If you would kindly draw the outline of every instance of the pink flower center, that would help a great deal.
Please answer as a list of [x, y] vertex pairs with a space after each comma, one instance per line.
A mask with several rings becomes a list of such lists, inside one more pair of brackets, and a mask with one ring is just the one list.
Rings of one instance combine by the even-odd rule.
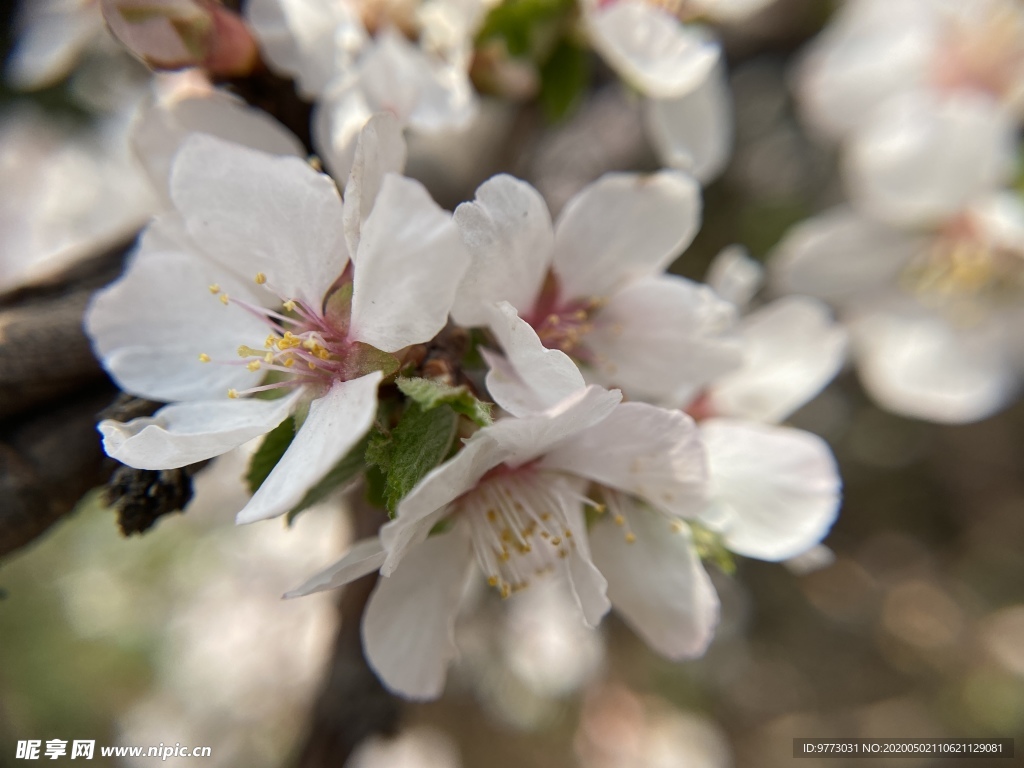
[[534, 328], [545, 347], [560, 350], [582, 362], [590, 362], [593, 356], [587, 348], [585, 342], [586, 337], [594, 328], [593, 317], [604, 303], [599, 299], [575, 299], [569, 300], [562, 296], [558, 278], [550, 272], [532, 311], [523, 318]]
[[987, 16], [966, 20], [955, 20], [948, 25], [944, 42], [933, 65], [934, 84], [943, 89], [970, 89], [985, 92], [1000, 100], [1011, 99], [1016, 85], [1024, 75], [1024, 15], [1010, 3], [999, 3]]

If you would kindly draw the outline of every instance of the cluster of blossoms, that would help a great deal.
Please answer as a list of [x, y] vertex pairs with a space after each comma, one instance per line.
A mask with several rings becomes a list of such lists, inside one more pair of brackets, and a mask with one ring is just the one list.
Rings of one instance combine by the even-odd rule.
[[[467, 579], [481, 579], [506, 599], [541, 579], [564, 581], [590, 628], [614, 608], [655, 651], [675, 660], [703, 654], [714, 634], [720, 604], [704, 561], [726, 562], [733, 554], [777, 562], [815, 548], [835, 520], [840, 502], [839, 470], [825, 441], [782, 423], [833, 379], [845, 360], [847, 334], [818, 299], [794, 296], [758, 304], [762, 268], [739, 248], [718, 255], [704, 284], [666, 271], [697, 235], [702, 215], [701, 183], [721, 172], [730, 151], [731, 120], [721, 47], [703, 20], [749, 16], [766, 4], [760, 0], [584, 2], [572, 11], [573, 29], [644, 97], [651, 141], [667, 168], [653, 174], [608, 173], [578, 192], [555, 218], [532, 185], [504, 173], [488, 179], [452, 213], [441, 208], [420, 182], [404, 175], [409, 152], [403, 132], [459, 131], [471, 123], [479, 105], [472, 77], [482, 64], [475, 48], [494, 18], [484, 0], [250, 0], [242, 17], [211, 0], [102, 0], [102, 10], [116, 36], [150, 65], [194, 64], [219, 77], [237, 77], [258, 56], [314, 104], [310, 132], [322, 165], [274, 119], [224, 93], [195, 72], [153, 78], [129, 133], [153, 213], [120, 280], [96, 294], [84, 321], [97, 355], [124, 392], [166, 404], [150, 417], [100, 423], [106, 453], [128, 466], [151, 471], [194, 465], [257, 440], [248, 478], [253, 494], [236, 519], [246, 524], [299, 512], [358, 478], [382, 513], [380, 533], [355, 543], [343, 558], [289, 594], [299, 596], [380, 572], [361, 625], [367, 659], [389, 688], [413, 699], [438, 696], [455, 653], [453, 629]], [[907, 261], [906, 270], [959, 270], [967, 257], [958, 250], [941, 263]]]
[[844, 179], [851, 201], [798, 225], [780, 244], [773, 266], [779, 290], [818, 296], [834, 303], [851, 332], [853, 349], [865, 388], [885, 407], [909, 416], [942, 422], [966, 422], [985, 418], [1007, 404], [1018, 390], [1024, 362], [1019, 339], [1024, 307], [1024, 202], [1010, 184], [1018, 167], [1017, 141], [1024, 113], [1024, 10], [1015, 0], [979, 0], [967, 3], [938, 0], [850, 0], [809, 49], [796, 76], [797, 94], [809, 125], [822, 137], [840, 143]]

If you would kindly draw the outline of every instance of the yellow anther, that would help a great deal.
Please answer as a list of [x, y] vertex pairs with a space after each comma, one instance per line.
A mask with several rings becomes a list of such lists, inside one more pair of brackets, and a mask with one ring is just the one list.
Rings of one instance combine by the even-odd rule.
[[209, 355], [205, 353], [201, 353], [199, 356], [199, 360], [204, 363], [207, 363], [211, 361], [211, 359]]
[[267, 279], [265, 273], [259, 271], [255, 276], [255, 282], [260, 285], [266, 284]]
[[607, 509], [605, 505], [600, 503], [593, 504], [593, 508], [597, 514], [603, 514]]
[[263, 359], [265, 363], [269, 364], [273, 362], [273, 355], [271, 352], [267, 352]]
[[500, 594], [503, 599], [507, 599], [511, 593], [511, 588], [507, 583], [503, 583], [500, 588]]
[[295, 358], [289, 357], [283, 363], [285, 367], [289, 367], [289, 368], [293, 366], [295, 362]]
[[494, 522], [497, 517], [496, 511], [493, 509], [489, 509], [486, 513], [486, 517], [490, 522]]
[[237, 399], [239, 395], [238, 396], [238, 391], [235, 389], [229, 389], [227, 393], [228, 397], [232, 399]]
[[497, 576], [491, 575], [493, 576], [488, 577], [487, 582], [490, 587], [495, 587], [498, 585], [499, 581]]
[[315, 370], [317, 368], [316, 367], [315, 363], [311, 362], [311, 361], [307, 363], [309, 369], [311, 370]]
[[625, 539], [627, 543], [634, 543], [636, 540], [636, 536], [632, 532], [628, 532], [625, 536]]
[[567, 528], [564, 532], [564, 536], [567, 538], [571, 538], [573, 533], [569, 530]]
[[223, 305], [228, 305], [229, 301], [229, 297], [227, 293], [224, 293], [220, 294], [219, 299]]
[[220, 293], [221, 289], [218, 284], [214, 283], [209, 285], [208, 289], [210, 293], [215, 295]]
[[294, 311], [297, 303], [293, 300], [289, 300], [284, 302], [283, 306], [286, 311]]
[[551, 544], [554, 546], [559, 546], [563, 540], [559, 537], [555, 537], [551, 539]]
[[269, 348], [273, 348], [278, 338], [273, 334], [269, 334], [264, 343], [264, 346], [269, 349]]
[[614, 517], [614, 521], [616, 525], [621, 526], [625, 525], [625, 516], [619, 514]]
[[247, 369], [251, 371], [255, 371], [259, 370], [261, 366], [261, 362], [258, 360], [254, 360], [247, 364]]

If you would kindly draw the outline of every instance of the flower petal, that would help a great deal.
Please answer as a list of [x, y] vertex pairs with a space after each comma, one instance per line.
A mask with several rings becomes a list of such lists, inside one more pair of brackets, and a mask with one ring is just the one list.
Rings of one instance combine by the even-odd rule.
[[[214, 282], [231, 295], [258, 303], [247, 286], [218, 264], [176, 247], [174, 241], [179, 235], [170, 221], [157, 219], [147, 230], [123, 277], [95, 295], [85, 317], [85, 327], [104, 366], [124, 391], [142, 397], [163, 401], [222, 399], [230, 388], [243, 388], [257, 384], [261, 376], [240, 365], [224, 365], [219, 363], [237, 361], [238, 345], [261, 346], [267, 329], [259, 319], [237, 306], [224, 306], [208, 289]], [[199, 356], [205, 352], [214, 362], [203, 364]]]
[[704, 421], [700, 425], [708, 456], [715, 516], [724, 518], [723, 537], [729, 549], [744, 556], [773, 561], [786, 559], [802, 553], [822, 540], [835, 520], [841, 501], [841, 482], [835, 460], [827, 444], [817, 436], [801, 430], [717, 418]]
[[469, 257], [449, 213], [439, 207], [420, 183], [394, 174], [386, 174], [372, 212], [363, 226], [355, 269], [351, 337], [387, 352], [393, 352], [410, 345], [429, 341], [445, 326], [457, 287], [469, 263]]
[[624, 283], [662, 271], [690, 244], [699, 227], [701, 215], [701, 197], [699, 184], [690, 175], [677, 171], [663, 171], [649, 176], [620, 173], [607, 174], [585, 188], [567, 203], [556, 223], [554, 265], [566, 298], [587, 298], [608, 296]]
[[236, 519], [239, 524], [250, 523], [284, 514], [296, 506], [310, 489], [317, 483], [353, 448], [369, 429], [376, 415], [377, 390], [383, 374], [378, 371], [351, 381], [334, 383], [326, 393], [312, 402], [307, 417], [282, 457], [246, 506], [238, 514]]
[[552, 224], [546, 202], [532, 186], [509, 175], [501, 174], [490, 179], [477, 189], [474, 201], [461, 204], [453, 216], [472, 260], [458, 292], [452, 314], [455, 322], [467, 327], [486, 325], [490, 321], [489, 307], [493, 302], [506, 301], [524, 313], [530, 312], [550, 265], [554, 240]]
[[607, 382], [623, 388], [629, 396], [638, 399], [665, 399], [682, 388], [700, 386], [737, 367], [741, 360], [741, 351], [732, 333], [736, 312], [735, 307], [717, 296], [711, 289], [674, 275], [638, 279], [615, 293], [595, 317], [595, 328], [585, 341], [594, 354], [592, 364]]
[[608, 594], [614, 607], [652, 649], [672, 660], [691, 658], [703, 654], [712, 638], [719, 614], [718, 596], [696, 553], [688, 528], [680, 524], [674, 525], [659, 513], [634, 505], [627, 515], [630, 529], [636, 538], [630, 544], [624, 539], [622, 529], [608, 521], [599, 521], [589, 533], [595, 562], [608, 580]]
[[910, 301], [895, 302], [867, 308], [852, 316], [849, 323], [860, 377], [866, 389], [884, 407], [907, 416], [943, 423], [967, 423], [985, 418], [1007, 404], [1018, 387], [1012, 356], [1012, 342], [1001, 323], [986, 321], [956, 326], [942, 314], [920, 308]]
[[622, 0], [586, 14], [592, 44], [623, 78], [646, 95], [661, 98], [680, 96], [693, 90], [704, 80], [721, 56], [720, 48], [694, 27], [687, 27], [662, 9], [638, 0]]
[[542, 459], [543, 466], [568, 472], [640, 497], [657, 507], [677, 516], [694, 516], [706, 500], [707, 466], [699, 431], [690, 417], [678, 411], [671, 411], [643, 403], [619, 403], [607, 418], [559, 445]]
[[333, 181], [297, 158], [273, 156], [201, 134], [188, 138], [177, 155], [171, 182], [172, 197], [193, 239], [213, 258], [231, 267], [239, 274], [265, 273], [267, 282], [280, 297], [300, 300], [319, 309], [327, 290], [341, 274], [348, 260], [343, 233], [341, 200]]
[[752, 259], [742, 246], [734, 245], [725, 248], [716, 255], [708, 270], [706, 282], [719, 296], [741, 309], [745, 308], [762, 285], [764, 278], [764, 271], [761, 263]]
[[385, 560], [385, 552], [378, 537], [374, 536], [354, 543], [349, 551], [337, 562], [311, 577], [300, 586], [284, 595], [285, 598], [293, 598], [340, 587], [373, 572], [378, 570]]
[[469, 543], [457, 528], [453, 531], [431, 537], [412, 549], [391, 576], [380, 578], [368, 602], [362, 624], [362, 636], [366, 659], [389, 690], [411, 699], [432, 699], [443, 692], [448, 665], [455, 655], [454, 622], [471, 560]]
[[336, 80], [319, 103], [314, 106], [311, 124], [313, 143], [322, 158], [324, 164], [334, 177], [340, 180], [348, 178], [353, 165], [358, 135], [373, 113], [355, 75]]
[[[503, 388], [502, 371], [492, 368], [487, 378], [488, 391], [498, 405], [517, 416], [546, 409], [553, 406], [585, 388], [586, 383], [575, 363], [564, 352], [545, 348], [533, 328], [518, 316], [514, 307], [506, 301], [491, 307], [489, 314], [489, 326], [505, 352], [517, 379], [519, 388], [525, 387], [532, 392], [531, 402], [539, 406], [525, 411], [522, 406], [522, 395], [515, 391], [509, 393], [510, 382]], [[507, 393], [512, 397], [503, 397]]]
[[377, 113], [368, 120], [358, 135], [352, 168], [344, 190], [344, 200], [345, 204], [343, 217], [347, 246], [351, 254], [357, 253], [361, 228], [373, 207], [386, 173], [400, 173], [404, 170], [406, 159], [406, 146], [400, 125], [393, 115], [386, 113]]
[[571, 589], [584, 618], [584, 622], [591, 627], [596, 627], [612, 606], [607, 594], [608, 584], [606, 578], [594, 564], [589, 544], [589, 537], [582, 505], [579, 499], [585, 489], [581, 488], [567, 498], [562, 498], [562, 515], [572, 535], [573, 545], [569, 551], [568, 560], [568, 573]]
[[696, 89], [682, 96], [668, 99], [649, 99], [646, 105], [646, 118], [649, 134], [660, 159], [668, 166], [688, 171], [704, 184], [717, 177], [727, 165], [733, 144], [733, 113], [730, 92], [723, 65], [719, 63]]
[[852, 140], [846, 164], [846, 175], [852, 199], [873, 217], [901, 225], [928, 224], [958, 213], [964, 206], [1012, 177], [1016, 154], [1016, 129], [1007, 110], [987, 97], [966, 90], [940, 97], [924, 92], [912, 93], [886, 103], [876, 111], [871, 120]]
[[833, 320], [831, 312], [824, 304], [810, 297], [793, 296], [780, 299], [746, 316], [739, 326], [745, 360], [741, 368], [714, 382], [710, 389], [712, 411], [720, 415], [769, 422], [780, 422], [819, 393], [839, 372], [845, 360], [847, 336], [843, 327]]
[[104, 419], [98, 426], [108, 455], [126, 465], [141, 469], [164, 469], [181, 467], [217, 456], [269, 431], [278, 425], [294, 410], [303, 393], [297, 392], [287, 397], [270, 401], [253, 399], [186, 402], [166, 406], [151, 417], [135, 419], [127, 423]]

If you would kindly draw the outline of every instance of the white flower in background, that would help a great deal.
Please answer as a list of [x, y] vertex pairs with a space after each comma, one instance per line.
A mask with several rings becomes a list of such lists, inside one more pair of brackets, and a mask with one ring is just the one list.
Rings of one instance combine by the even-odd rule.
[[359, 130], [374, 112], [389, 111], [413, 131], [432, 133], [465, 128], [475, 116], [476, 99], [467, 74], [472, 52], [472, 37], [487, 5], [469, 0], [432, 0], [426, 3], [341, 0], [327, 4], [314, 0], [254, 0], [247, 8], [247, 16], [261, 44], [263, 54], [276, 70], [295, 77], [301, 94], [318, 102], [314, 125], [315, 138], [326, 163], [339, 178], [347, 176]]
[[982, 194], [996, 190], [1014, 171], [1015, 135], [1024, 110], [1024, 9], [1013, 0], [854, 0], [845, 5], [834, 22], [813, 42], [798, 73], [797, 88], [803, 109], [811, 125], [828, 137], [846, 139], [845, 172], [853, 200], [875, 217], [902, 224], [934, 223], [955, 213]]
[[[699, 386], [738, 364], [737, 350], [728, 335], [736, 310], [707, 288], [663, 271], [692, 240], [699, 226], [701, 201], [698, 184], [684, 172], [664, 171], [653, 175], [609, 174], [584, 189], [567, 204], [553, 227], [544, 199], [528, 184], [508, 176], [496, 176], [478, 188], [475, 201], [459, 206], [454, 217], [473, 260], [453, 306], [452, 317], [463, 326], [488, 326], [498, 339], [513, 369], [533, 369], [539, 358], [558, 351], [570, 355], [596, 382], [621, 388], [630, 397], [659, 401], [686, 385]], [[546, 408], [572, 392], [577, 383], [562, 378], [536, 388], [541, 397], [526, 410]], [[541, 366], [539, 375], [559, 379], [561, 367]], [[499, 399], [498, 382], [488, 382], [492, 395]], [[522, 407], [510, 404], [511, 412], [522, 412]]]
[[[200, 134], [189, 139], [178, 153], [170, 185], [176, 211], [157, 219], [147, 230], [124, 277], [97, 295], [86, 317], [86, 327], [107, 370], [126, 392], [171, 403], [153, 416], [123, 424], [107, 420], [100, 424], [108, 454], [131, 466], [156, 469], [182, 466], [212, 457], [272, 430], [293, 412], [301, 426], [286, 453], [238, 517], [241, 523], [271, 517], [289, 511], [368, 430], [376, 414], [377, 388], [385, 369], [394, 369], [405, 347], [430, 340], [446, 323], [455, 288], [468, 260], [449, 214], [440, 209], [417, 182], [392, 174], [384, 175], [354, 253], [349, 254], [344, 237], [344, 206], [333, 182], [297, 158], [272, 156]], [[275, 401], [246, 396], [277, 389], [288, 393]]]
[[815, 295], [833, 302], [850, 331], [859, 375], [866, 389], [881, 406], [904, 415], [948, 424], [984, 419], [1007, 404], [1018, 389], [1024, 364], [1024, 344], [1021, 333], [1024, 309], [1024, 207], [1019, 196], [1006, 192], [985, 198], [929, 230], [900, 230], [875, 222], [843, 206], [801, 223], [786, 236], [772, 259], [777, 289]]

